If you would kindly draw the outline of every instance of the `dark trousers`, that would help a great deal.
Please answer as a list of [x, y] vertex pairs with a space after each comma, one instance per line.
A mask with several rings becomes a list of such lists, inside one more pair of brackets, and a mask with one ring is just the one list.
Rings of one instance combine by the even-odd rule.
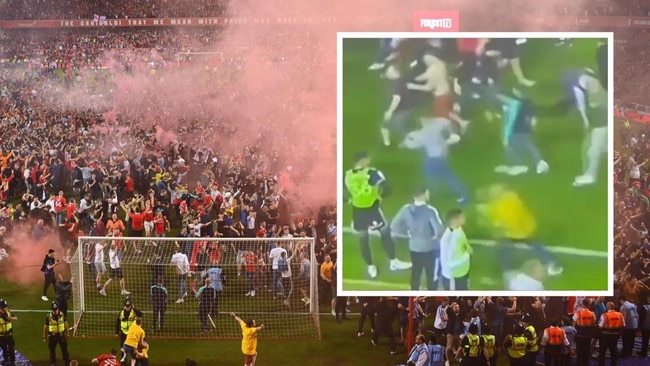
[[199, 307], [198, 317], [201, 324], [202, 329], [205, 330], [210, 329], [210, 326], [208, 325], [209, 317], [210, 316], [214, 317], [215, 313], [216, 303], [208, 303], [206, 304], [200, 304]]
[[641, 330], [642, 334], [642, 342], [640, 354], [643, 356], [647, 356], [648, 347], [648, 343], [650, 339], [650, 329], [643, 329]]
[[373, 339], [374, 344], [378, 344], [379, 336], [385, 336], [388, 338], [389, 342], [390, 351], [393, 352], [395, 351], [396, 344], [393, 330], [391, 325], [376, 324], [374, 328], [373, 336], [372, 341]]
[[568, 353], [561, 355], [561, 359], [560, 361], [561, 366], [571, 366], [572, 364], [572, 358], [570, 354]]
[[515, 359], [513, 358], [509, 358], [510, 363], [510, 366], [527, 366], [527, 362], [526, 357], [522, 357], [520, 358]]
[[537, 361], [537, 356], [539, 353], [539, 351], [535, 351], [537, 352], [527, 352], [525, 358], [525, 364], [528, 366], [536, 366], [537, 364], [536, 359]]
[[338, 296], [340, 297], [336, 297], [335, 304], [335, 311], [337, 321], [341, 316], [343, 319], [347, 319], [346, 312], [346, 297], [342, 297]]
[[366, 318], [370, 318], [369, 319], [371, 326], [371, 330], [374, 329], [375, 320], [375, 316], [374, 311], [371, 307], [367, 306], [365, 306], [361, 308], [360, 318], [358, 326], [358, 332], [363, 332], [363, 329]]
[[545, 363], [546, 366], [562, 366], [562, 353], [561, 355], [562, 346], [558, 346], [548, 345], [546, 348], [544, 355]]
[[610, 354], [610, 366], [616, 366], [618, 358], [618, 350], [617, 346], [619, 335], [617, 334], [600, 334], [599, 341], [599, 345], [598, 366], [605, 366], [605, 361], [606, 351], [609, 350]]
[[56, 292], [56, 277], [54, 272], [50, 273], [52, 274], [45, 274], [44, 279], [43, 292], [43, 296], [47, 297], [47, 292], [50, 286], [54, 287], [54, 288]]
[[0, 348], [3, 352], [4, 362], [9, 364], [9, 366], [15, 366], [15, 341], [12, 335], [8, 336], [4, 336], [0, 337]]
[[[120, 331], [119, 335], [120, 341], [120, 349], [122, 349], [127, 336], [124, 332]], [[123, 351], [123, 356], [126, 357], [124, 353]]]
[[592, 337], [587, 337], [575, 336], [576, 350], [576, 354], [577, 358], [576, 362], [576, 366], [589, 366], [589, 362], [591, 355], [590, 356], [591, 350], [591, 343]]
[[622, 334], [622, 345], [621, 356], [625, 357], [628, 356], [632, 355], [636, 333], [636, 329], [625, 329]]
[[[467, 275], [459, 278], [449, 279], [442, 277], [443, 285], [444, 290], [449, 291], [449, 290], [458, 291], [465, 291], [469, 289], [469, 273]], [[452, 287], [452, 280], [453, 282], [453, 290]]]
[[411, 277], [411, 291], [419, 291], [422, 273], [424, 272], [426, 277], [426, 285], [428, 291], [436, 291], [434, 280], [435, 272], [435, 251], [425, 252], [424, 253], [411, 251], [412, 270]]
[[166, 304], [154, 304], [153, 309], [153, 313], [152, 326], [153, 330], [160, 329], [158, 330], [163, 330], [165, 324], [165, 320]]
[[148, 359], [137, 359], [136, 362], [136, 366], [148, 366], [150, 365]]
[[55, 365], [57, 361], [56, 356], [56, 346], [59, 345], [61, 349], [62, 355], [65, 365], [68, 365], [70, 362], [70, 356], [69, 356], [67, 340], [64, 335], [59, 334], [49, 335], [48, 346], [50, 354], [50, 362]]
[[68, 301], [66, 300], [61, 299], [57, 299], [57, 304], [59, 307], [59, 309], [66, 319], [68, 319], [67, 315], [68, 307]]

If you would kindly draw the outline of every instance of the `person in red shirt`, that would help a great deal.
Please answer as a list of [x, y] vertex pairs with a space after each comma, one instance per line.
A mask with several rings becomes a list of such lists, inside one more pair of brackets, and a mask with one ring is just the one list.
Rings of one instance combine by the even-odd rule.
[[53, 208], [55, 212], [57, 225], [60, 225], [64, 223], [64, 221], [66, 213], [66, 208], [67, 202], [64, 196], [64, 192], [60, 191], [58, 195], [53, 199], [54, 203], [54, 207]]
[[76, 200], [73, 198], [71, 198], [69, 202], [66, 206], [66, 217], [67, 219], [71, 219], [74, 215], [75, 216], [77, 209]]
[[117, 350], [113, 349], [111, 349], [109, 354], [103, 354], [93, 359], [92, 359], [91, 363], [95, 365], [102, 366], [118, 366], [119, 364], [118, 360], [116, 356], [117, 354]]
[[170, 229], [169, 223], [167, 219], [163, 214], [162, 211], [158, 211], [154, 220], [154, 228], [155, 236], [158, 237], [166, 237], [165, 233]]
[[124, 201], [129, 200], [133, 197], [135, 189], [135, 182], [133, 178], [132, 178], [130, 174], [127, 174], [126, 177], [124, 184], [124, 188], [125, 196]]
[[[139, 211], [138, 205], [126, 205], [122, 202], [121, 207], [126, 211], [131, 223], [130, 228], [130, 236], [135, 237], [144, 237], [144, 225], [145, 213]], [[136, 254], [140, 254], [142, 252], [137, 241], [133, 241], [133, 248]]]
[[260, 259], [253, 251], [249, 251], [244, 254], [243, 258], [245, 265], [246, 277], [248, 282], [249, 288], [249, 292], [245, 294], [248, 296], [255, 297], [255, 293], [257, 269], [260, 264]]
[[78, 236], [78, 228], [79, 220], [74, 215], [69, 218], [65, 219], [65, 222], [59, 225], [60, 240], [61, 244], [64, 249], [64, 261], [70, 263], [70, 257], [71, 249], [76, 240]]
[[266, 223], [267, 222], [262, 221], [261, 223], [260, 221], [260, 226], [258, 230], [257, 229], [256, 237], [260, 238], [264, 238], [267, 236]]

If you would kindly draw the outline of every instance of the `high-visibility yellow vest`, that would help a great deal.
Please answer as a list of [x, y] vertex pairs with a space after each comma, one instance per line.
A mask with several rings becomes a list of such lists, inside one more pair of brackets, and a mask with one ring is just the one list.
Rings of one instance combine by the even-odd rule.
[[65, 331], [65, 320], [63, 315], [59, 313], [58, 317], [55, 317], [53, 313], [48, 314], [48, 332], [51, 334], [63, 334]]
[[496, 341], [496, 339], [494, 335], [483, 335], [482, 337], [484, 340], [485, 346], [489, 357], [493, 357], [495, 353]]
[[125, 335], [128, 334], [128, 331], [132, 324], [134, 324], [136, 319], [135, 311], [131, 310], [129, 317], [125, 319], [125, 312], [123, 309], [120, 313], [120, 324], [121, 330]]
[[531, 333], [532, 338], [528, 340], [528, 350], [532, 352], [537, 352], [539, 349], [537, 339], [537, 335], [535, 330], [533, 326], [531, 325], [530, 325], [524, 329]]
[[467, 335], [468, 341], [468, 346], [466, 346], [466, 352], [465, 352], [468, 357], [479, 357], [480, 343], [480, 337], [476, 335], [469, 334]]
[[519, 359], [525, 356], [526, 354], [527, 343], [527, 339], [523, 336], [516, 336], [511, 338], [512, 343], [508, 350], [508, 354], [511, 358], [515, 359]]
[[12, 332], [12, 323], [10, 319], [12, 315], [10, 311], [7, 311], [7, 319], [9, 319], [5, 321], [1, 316], [0, 319], [0, 336], [6, 336], [11, 334]]

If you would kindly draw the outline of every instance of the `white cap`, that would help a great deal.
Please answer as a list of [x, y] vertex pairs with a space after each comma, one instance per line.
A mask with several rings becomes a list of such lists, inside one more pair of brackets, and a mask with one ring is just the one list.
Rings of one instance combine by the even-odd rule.
[[219, 160], [215, 157], [214, 156], [211, 160], [212, 162], [217, 163], [218, 161]]
[[183, 158], [179, 158], [178, 161], [180, 163], [185, 163], [185, 160]]

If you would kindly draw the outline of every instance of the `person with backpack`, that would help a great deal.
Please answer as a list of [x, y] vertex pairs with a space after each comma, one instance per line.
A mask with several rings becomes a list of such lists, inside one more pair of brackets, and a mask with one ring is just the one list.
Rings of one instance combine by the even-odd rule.
[[468, 326], [468, 334], [461, 341], [461, 346], [456, 353], [456, 357], [460, 362], [461, 366], [482, 366], [482, 360], [486, 360], [489, 358], [486, 351], [484, 339], [479, 336], [479, 327], [474, 322]]
[[526, 366], [526, 360], [528, 340], [524, 335], [524, 328], [519, 324], [515, 324], [512, 335], [507, 335], [505, 340], [503, 346], [507, 351], [510, 366]]
[[[540, 344], [544, 351], [545, 366], [562, 366], [562, 353], [564, 348], [570, 346], [570, 343], [563, 329], [559, 327], [559, 323], [557, 320], [553, 320], [548, 328], [545, 329]], [[573, 350], [569, 348], [572, 354]]]

